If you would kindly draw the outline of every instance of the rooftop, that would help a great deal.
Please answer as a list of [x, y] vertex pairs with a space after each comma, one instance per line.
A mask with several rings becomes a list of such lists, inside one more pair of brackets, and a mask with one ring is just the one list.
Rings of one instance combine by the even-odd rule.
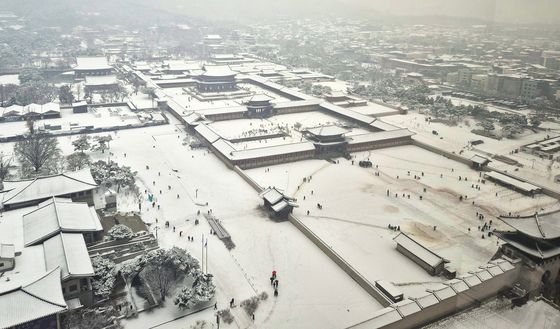
[[91, 175], [89, 168], [78, 171], [65, 173], [49, 176], [44, 176], [26, 180], [14, 181], [4, 181], [4, 191], [0, 192], [0, 199], [4, 205], [9, 205], [45, 199], [54, 196], [58, 196], [95, 189], [97, 186]]
[[67, 307], [64, 299], [62, 293], [60, 278], [60, 269], [56, 266], [54, 269], [34, 279], [23, 285], [7, 290], [0, 290], [0, 328], [7, 328], [19, 325], [64, 311]]

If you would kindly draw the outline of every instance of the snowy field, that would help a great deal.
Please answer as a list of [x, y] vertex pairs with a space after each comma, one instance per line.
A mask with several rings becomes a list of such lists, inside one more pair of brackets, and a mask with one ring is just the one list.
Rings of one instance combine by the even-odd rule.
[[[503, 155], [519, 162], [523, 167], [510, 165], [495, 159], [491, 161], [490, 166], [513, 173], [532, 182], [543, 185], [551, 189], [560, 190], [560, 184], [554, 182], [554, 177], [560, 174], [560, 165], [556, 162], [552, 163], [548, 160], [524, 152], [514, 153], [511, 152], [527, 144], [544, 139], [548, 136], [553, 137], [558, 135], [560, 126], [554, 123], [543, 123], [544, 127], [550, 127], [551, 131], [541, 131], [537, 133], [527, 130], [521, 135], [513, 139], [507, 139], [497, 140], [474, 134], [469, 131], [475, 127], [473, 120], [467, 119], [469, 126], [462, 122], [457, 126], [453, 127], [440, 123], [426, 122], [426, 115], [414, 112], [406, 115], [387, 116], [383, 118], [386, 122], [407, 128], [417, 134], [413, 138], [451, 152], [460, 153], [465, 157], [469, 158], [477, 154], [488, 157], [494, 154]], [[485, 143], [470, 147], [466, 147], [467, 143], [473, 140], [481, 140]], [[433, 135], [431, 130], [436, 130], [439, 135]]]
[[[290, 134], [284, 138], [272, 138], [254, 141], [238, 143], [240, 149], [251, 148], [293, 143], [301, 142], [306, 140], [298, 130], [320, 126], [336, 124], [346, 126], [353, 126], [347, 122], [318, 111], [307, 112], [277, 115], [264, 119], [243, 119], [214, 122], [208, 125], [221, 136], [227, 139], [247, 137], [271, 134], [280, 132], [280, 127]], [[351, 135], [367, 133], [366, 130], [359, 128], [352, 128], [346, 135], [351, 136]], [[299, 123], [302, 126], [296, 130], [295, 126]]]
[[[493, 154], [507, 154], [523, 145], [528, 144], [535, 141], [544, 139], [548, 133], [544, 132], [533, 133], [532, 131], [527, 130], [515, 139], [508, 139], [504, 138], [500, 140], [490, 138], [471, 133], [471, 129], [480, 129], [472, 119], [466, 119], [462, 121], [456, 126], [449, 126], [442, 123], [429, 122], [425, 121], [428, 116], [417, 112], [411, 112], [406, 115], [385, 116], [383, 120], [387, 122], [410, 130], [417, 133], [416, 138], [447, 150], [458, 152], [464, 149], [471, 140], [481, 140], [485, 143], [476, 146], [474, 149]], [[432, 134], [433, 129], [438, 132], [437, 136]]]
[[[205, 150], [190, 150], [181, 143], [185, 135], [177, 123], [170, 125], [112, 133], [111, 152], [93, 154], [95, 159], [111, 159], [138, 171], [138, 180], [141, 193], [142, 219], [152, 224], [150, 230], [157, 233], [161, 247], [169, 248], [175, 245], [186, 248], [200, 260], [202, 235], [208, 240], [208, 268], [216, 278], [218, 308], [225, 308], [232, 297], [238, 302], [265, 290], [271, 296], [257, 310], [254, 324], [241, 308], [232, 309], [237, 322], [225, 328], [246, 328], [251, 326], [262, 328], [342, 328], [369, 318], [374, 311], [383, 308], [289, 222], [277, 223], [268, 219], [259, 206], [262, 201], [254, 190], [233, 171], [229, 169], [217, 158]], [[177, 315], [170, 297], [165, 307], [141, 315], [136, 319], [124, 321], [125, 328], [146, 328], [172, 319]], [[197, 216], [197, 211], [206, 212], [210, 209], [232, 236], [236, 248], [229, 252], [215, 236], [208, 237], [210, 227], [202, 216]], [[208, 309], [191, 317], [187, 317], [160, 327], [167, 328], [187, 327], [199, 318], [214, 323], [215, 318], [213, 309]], [[273, 269], [279, 272], [279, 296], [274, 299], [268, 278]], [[138, 200], [131, 198], [119, 204], [120, 211], [138, 210]], [[71, 142], [76, 136], [58, 138], [65, 154], [72, 152]], [[144, 190], [155, 194], [160, 209], [149, 207]], [[177, 230], [165, 229], [163, 223], [168, 220]], [[195, 242], [187, 242], [187, 235], [195, 236]], [[0, 144], [0, 149], [8, 149], [12, 144]], [[193, 223], [197, 217], [201, 220], [199, 226]], [[183, 236], [179, 238], [179, 231], [183, 231]]]
[[[497, 239], [493, 237], [482, 239], [477, 227], [484, 224], [476, 216], [477, 212], [484, 214], [486, 221], [494, 219], [493, 228], [501, 226], [494, 216], [508, 212], [531, 213], [542, 207], [555, 208], [557, 203], [554, 199], [541, 195], [533, 199], [491, 183], [482, 184], [477, 182], [479, 174], [467, 166], [414, 146], [398, 147], [354, 154], [356, 165], [345, 159], [338, 159], [339, 163], [335, 164], [320, 160], [310, 160], [248, 170], [248, 174], [263, 186], [275, 186], [296, 198], [299, 206], [293, 213], [372, 282], [381, 279], [393, 281], [407, 294], [413, 295], [441, 279], [430, 276], [415, 264], [396, 251], [392, 238], [398, 233], [387, 229], [388, 225], [396, 225], [451, 262], [452, 266], [462, 273], [488, 262], [497, 249]], [[357, 161], [369, 158], [374, 163], [374, 168], [366, 169], [357, 166]], [[303, 178], [312, 176], [311, 182], [303, 183]], [[469, 198], [465, 201], [459, 201], [460, 194]], [[472, 188], [472, 184], [480, 184], [481, 190]], [[322, 210], [317, 209], [317, 202], [323, 206]], [[386, 194], [389, 188], [390, 196]]]

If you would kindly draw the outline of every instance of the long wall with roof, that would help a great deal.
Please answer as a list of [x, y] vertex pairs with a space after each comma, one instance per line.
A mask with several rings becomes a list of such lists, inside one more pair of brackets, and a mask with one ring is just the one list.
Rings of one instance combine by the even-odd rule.
[[352, 326], [349, 328], [362, 329], [370, 329], [374, 328], [387, 329], [412, 329], [435, 321], [473, 306], [477, 306], [482, 302], [496, 296], [499, 292], [509, 289], [518, 281], [522, 265], [519, 260], [501, 258], [492, 261], [460, 277], [444, 282], [440, 287], [426, 290], [425, 294], [416, 298], [408, 298], [376, 312], [372, 318]]

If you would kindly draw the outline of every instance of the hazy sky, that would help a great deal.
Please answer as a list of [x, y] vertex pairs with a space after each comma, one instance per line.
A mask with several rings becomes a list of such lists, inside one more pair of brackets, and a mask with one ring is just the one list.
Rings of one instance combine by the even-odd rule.
[[383, 13], [398, 15], [442, 15], [475, 17], [493, 21], [541, 23], [560, 23], [560, 0], [341, 0], [347, 2], [360, 4], [371, 8]]
[[288, 15], [303, 16], [328, 12], [342, 15], [354, 13], [363, 14], [367, 12], [373, 15], [378, 14], [405, 16], [414, 15], [436, 15], [474, 17], [491, 21], [515, 23], [553, 23], [560, 24], [560, 0], [144, 0], [152, 5], [179, 6], [184, 10], [195, 15], [210, 16], [215, 15], [215, 18], [243, 18], [259, 16], [264, 17], [279, 15]]

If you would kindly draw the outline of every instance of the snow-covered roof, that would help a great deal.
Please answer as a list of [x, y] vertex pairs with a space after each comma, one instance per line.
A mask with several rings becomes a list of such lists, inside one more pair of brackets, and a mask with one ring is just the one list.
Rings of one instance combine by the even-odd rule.
[[274, 187], [267, 189], [260, 194], [260, 196], [271, 204], [273, 204], [273, 205], [277, 203], [283, 199], [284, 195], [280, 192]]
[[107, 58], [103, 57], [77, 57], [76, 62], [77, 60], [77, 64], [74, 68], [74, 70], [105, 70], [113, 68], [108, 64]]
[[253, 96], [249, 99], [249, 102], [268, 102], [274, 99], [264, 94], [257, 94]]
[[225, 65], [221, 66], [210, 65], [206, 65], [203, 67], [204, 73], [203, 72], [202, 75], [210, 77], [225, 77], [234, 76], [238, 73], [232, 70], [231, 70], [229, 66]]
[[473, 287], [480, 284], [481, 282], [481, 281], [475, 274], [471, 273], [469, 273], [456, 277], [459, 279], [464, 281], [469, 287]]
[[352, 135], [347, 138], [350, 145], [371, 142], [397, 138], [409, 137], [415, 134], [407, 129], [399, 129], [397, 130], [385, 131], [365, 133], [366, 134]]
[[482, 165], [484, 165], [491, 161], [485, 157], [478, 155], [476, 155], [472, 157], [471, 158], [470, 160], [477, 164]]
[[115, 85], [119, 82], [118, 81], [115, 75], [109, 75], [105, 76], [86, 76], [85, 79], [85, 85], [88, 86], [100, 86]]
[[65, 173], [49, 176], [38, 177], [33, 179], [16, 181], [4, 181], [4, 192], [0, 193], [0, 197], [4, 205], [9, 205], [44, 199], [54, 196], [59, 196], [91, 190], [97, 187], [88, 167], [79, 171]]
[[319, 105], [323, 109], [334, 113], [344, 117], [361, 123], [368, 124], [373, 123], [376, 119], [353, 111], [333, 104], [328, 102], [324, 102]]
[[485, 173], [485, 177], [493, 179], [512, 186], [526, 192], [530, 192], [537, 191], [541, 190], [541, 188], [532, 184], [528, 183], [506, 175], [502, 174], [498, 172], [493, 171], [491, 172]]
[[530, 217], [516, 218], [512, 218], [500, 217], [502, 221], [516, 230], [526, 235], [540, 239], [554, 239], [560, 237], [560, 211], [543, 215], [536, 214]]
[[67, 308], [62, 292], [60, 277], [60, 269], [56, 267], [50, 271], [24, 285], [5, 291], [0, 291], [0, 328], [9, 328], [61, 312]]
[[205, 139], [210, 143], [214, 143], [215, 142], [219, 139], [221, 138], [219, 134], [214, 131], [213, 129], [208, 126], [204, 124], [200, 124], [195, 127], [195, 131], [198, 133]]
[[368, 328], [380, 328], [394, 323], [399, 321], [403, 318], [396, 309], [391, 307], [387, 307], [382, 309], [375, 312], [373, 318], [363, 322], [364, 325], [367, 325]]
[[457, 295], [457, 293], [450, 287], [446, 285], [442, 284], [441, 283], [438, 287], [427, 289], [427, 291], [433, 293], [437, 298], [440, 301], [450, 298]]
[[414, 255], [427, 264], [432, 267], [436, 267], [445, 261], [445, 259], [428, 249], [404, 233], [401, 232], [400, 234], [396, 236], [393, 240]]
[[444, 282], [444, 285], [446, 285], [450, 287], [457, 293], [459, 293], [469, 289], [469, 287], [464, 281], [457, 279], [454, 279]]
[[415, 300], [422, 309], [436, 304], [440, 302], [434, 294], [430, 292], [426, 292], [425, 294], [411, 299]]
[[43, 246], [47, 270], [60, 266], [61, 270], [61, 279], [64, 280], [68, 278], [85, 277], [93, 276], [94, 272], [86, 246], [83, 235], [79, 233], [61, 233], [43, 242]]
[[348, 133], [348, 130], [335, 125], [325, 125], [327, 126], [315, 127], [317, 128], [308, 129], [308, 132], [316, 136], [321, 136], [326, 137], [344, 135], [342, 134]]
[[35, 244], [40, 243], [58, 233], [63, 232], [90, 232], [101, 231], [102, 227], [98, 216], [94, 208], [87, 205], [87, 203], [76, 203], [68, 199], [57, 198], [53, 197], [39, 205], [39, 208], [23, 216], [23, 225], [25, 246], [29, 246]]
[[267, 147], [258, 148], [241, 150], [235, 150], [232, 152], [231, 159], [234, 160], [241, 160], [258, 158], [286, 154], [302, 152], [310, 151], [314, 151], [316, 146], [311, 142], [300, 142], [302, 143], [297, 143], [278, 145]]
[[0, 244], [0, 258], [3, 259], [10, 259], [15, 257], [15, 248], [14, 244]]
[[421, 309], [420, 307], [416, 302], [416, 301], [409, 299], [405, 299], [401, 301], [393, 304], [390, 306], [394, 308], [404, 317], [405, 317], [418, 312], [422, 310]]
[[271, 207], [273, 211], [277, 213], [281, 211], [290, 205], [287, 201], [283, 200], [282, 200]]

